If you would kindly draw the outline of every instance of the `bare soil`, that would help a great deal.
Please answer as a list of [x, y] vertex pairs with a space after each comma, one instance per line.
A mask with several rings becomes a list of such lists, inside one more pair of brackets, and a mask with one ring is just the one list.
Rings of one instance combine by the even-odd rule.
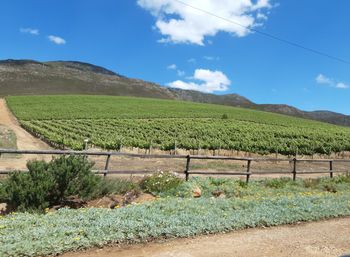
[[[11, 130], [15, 133], [17, 141], [17, 149], [24, 150], [43, 150], [52, 149], [48, 145], [39, 139], [33, 136], [21, 127], [17, 120], [9, 110], [4, 99], [0, 99], [0, 124]], [[5, 156], [0, 159], [0, 169], [24, 169], [27, 161], [31, 159], [41, 159], [44, 157], [31, 155], [20, 156]], [[46, 155], [45, 159], [50, 159], [50, 157]]]
[[152, 195], [147, 193], [139, 193], [141, 194], [136, 194], [134, 197], [127, 199], [126, 195], [121, 195], [105, 196], [101, 198], [88, 201], [86, 205], [83, 207], [88, 208], [111, 208], [117, 206], [123, 206], [128, 200], [133, 204], [139, 204], [147, 202], [153, 201], [157, 198]]
[[40, 140], [34, 137], [25, 130], [20, 126], [17, 120], [9, 110], [4, 99], [0, 99], [0, 124], [2, 124], [6, 126], [10, 129], [16, 134], [17, 140], [17, 145], [18, 149], [32, 150], [45, 149], [50, 149], [50, 148], [47, 144]]
[[316, 222], [266, 228], [250, 229], [223, 234], [195, 237], [197, 238], [168, 240], [161, 242], [152, 243], [127, 246], [115, 246], [89, 250], [81, 252], [63, 254], [63, 257], [151, 257], [225, 257], [242, 256], [247, 257], [260, 256], [281, 257], [285, 256], [306, 257], [331, 257], [350, 254], [350, 217], [336, 219]]

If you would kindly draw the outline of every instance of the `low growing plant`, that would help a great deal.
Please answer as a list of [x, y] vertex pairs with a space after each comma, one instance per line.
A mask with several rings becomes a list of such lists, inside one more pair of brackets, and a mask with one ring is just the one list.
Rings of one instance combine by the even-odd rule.
[[179, 178], [175, 175], [173, 173], [160, 171], [153, 174], [143, 179], [140, 183], [141, 188], [145, 191], [152, 194], [156, 195], [160, 193], [166, 192], [179, 186], [183, 181], [183, 180]]
[[124, 194], [128, 192], [133, 190], [137, 192], [141, 192], [141, 189], [139, 184], [134, 182], [133, 181], [119, 178], [103, 178], [105, 179], [101, 179], [94, 195], [94, 198], [110, 194]]
[[277, 178], [273, 179], [267, 179], [265, 182], [265, 186], [271, 188], [279, 189], [280, 188], [284, 188], [289, 182], [290, 184], [292, 180], [289, 178]]
[[152, 202], [139, 205], [131, 205], [124, 208], [112, 209], [82, 209], [78, 210], [62, 209], [48, 215], [22, 213], [10, 215], [0, 220], [0, 256], [47, 256], [89, 247], [101, 246], [110, 243], [122, 243], [145, 242], [155, 239], [186, 237], [211, 233], [224, 232], [252, 227], [270, 226], [295, 223], [301, 221], [309, 221], [350, 215], [350, 192], [344, 193], [331, 194], [324, 192], [315, 194], [309, 194], [281, 195], [276, 197], [217, 199], [208, 198], [190, 199], [167, 198]]

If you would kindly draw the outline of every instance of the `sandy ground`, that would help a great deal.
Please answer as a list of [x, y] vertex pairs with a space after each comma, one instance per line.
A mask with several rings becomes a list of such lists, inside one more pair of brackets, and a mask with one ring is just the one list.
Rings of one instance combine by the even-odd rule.
[[310, 257], [332, 257], [350, 254], [350, 217], [317, 222], [257, 229], [249, 229], [225, 234], [205, 236], [189, 239], [179, 239], [162, 242], [136, 245], [132, 246], [121, 246], [107, 247], [100, 249], [94, 249], [83, 252], [71, 253], [64, 254], [63, 257], [153, 257], [227, 257], [242, 256], [247, 257], [260, 256], [280, 257], [287, 256]]
[[[21, 127], [16, 119], [9, 110], [4, 99], [0, 99], [0, 123], [10, 129], [16, 134], [17, 140], [17, 148], [21, 150], [44, 150], [51, 149], [47, 144], [40, 140], [34, 137], [26, 131]], [[23, 156], [14, 156], [8, 157], [10, 156], [1, 157], [0, 161], [0, 165], [1, 169], [8, 169], [10, 168], [21, 169], [25, 168], [25, 163], [26, 165], [27, 160], [34, 159], [39, 159], [42, 157], [30, 155]], [[45, 157], [49, 159], [51, 157]]]
[[0, 124], [2, 124], [13, 130], [17, 137], [17, 145], [18, 149], [33, 150], [46, 149], [50, 149], [50, 148], [47, 144], [40, 140], [34, 137], [26, 131], [21, 127], [16, 119], [8, 109], [8, 108], [4, 99], [0, 99]]

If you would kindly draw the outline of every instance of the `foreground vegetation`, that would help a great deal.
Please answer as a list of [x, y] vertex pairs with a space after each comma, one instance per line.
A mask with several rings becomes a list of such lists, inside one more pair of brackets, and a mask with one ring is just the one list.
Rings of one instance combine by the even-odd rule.
[[[48, 162], [36, 161], [28, 163], [29, 173], [14, 173], [0, 181], [0, 201], [4, 200], [16, 207], [19, 212], [0, 217], [0, 256], [39, 256], [58, 253], [111, 243], [122, 243], [145, 242], [161, 238], [169, 238], [186, 237], [204, 234], [224, 232], [251, 227], [270, 226], [350, 215], [350, 175], [343, 175], [332, 178], [323, 178], [292, 181], [287, 178], [252, 181], [248, 184], [241, 180], [224, 178], [201, 178], [195, 177], [186, 182], [175, 174], [164, 172], [157, 172], [136, 182], [117, 178], [108, 179], [94, 175], [91, 171], [91, 164], [84, 157], [64, 156]], [[91, 199], [105, 195], [126, 194], [135, 191], [143, 191], [157, 196], [156, 201], [140, 204], [129, 203], [122, 205], [116, 205], [107, 209], [88, 208], [70, 209], [63, 206], [57, 211], [47, 212], [52, 205], [61, 204], [68, 198], [73, 195], [86, 199]]]
[[29, 96], [24, 97], [7, 97], [8, 105], [26, 129], [46, 139], [57, 146], [64, 146], [81, 150], [84, 146], [84, 139], [89, 138], [93, 145], [101, 148], [118, 150], [123, 146], [145, 148], [159, 148], [165, 150], [177, 148], [190, 149], [222, 149], [235, 150], [265, 154], [278, 152], [287, 155], [298, 153], [311, 155], [315, 153], [326, 154], [350, 150], [350, 129], [323, 123], [275, 114], [245, 109], [224, 106], [165, 100], [123, 97], [93, 96]]
[[0, 256], [35, 256], [60, 253], [73, 250], [102, 245], [109, 243], [121, 243], [144, 242], [159, 238], [189, 237], [197, 235], [229, 231], [251, 227], [269, 226], [294, 223], [300, 221], [309, 221], [339, 216], [350, 215], [350, 193], [339, 193], [335, 194], [323, 193], [307, 195], [301, 193], [297, 194], [267, 198], [260, 197], [252, 198], [211, 199], [212, 198], [194, 199], [189, 198], [181, 199], [171, 198], [158, 200], [152, 203], [130, 206], [118, 209], [84, 209], [76, 210], [62, 209], [54, 213], [44, 215], [36, 214], [12, 214], [0, 220]]

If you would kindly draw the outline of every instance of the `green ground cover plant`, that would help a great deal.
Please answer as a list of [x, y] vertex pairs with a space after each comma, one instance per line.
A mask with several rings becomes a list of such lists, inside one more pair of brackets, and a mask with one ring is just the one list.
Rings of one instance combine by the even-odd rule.
[[238, 198], [262, 196], [269, 197], [274, 197], [278, 195], [299, 194], [299, 193], [310, 194], [329, 192], [333, 193], [340, 192], [350, 192], [350, 175], [341, 175], [332, 179], [328, 178], [297, 179], [296, 182], [288, 178], [280, 178], [260, 180], [251, 180], [248, 184], [241, 180], [228, 178], [208, 178], [196, 177], [192, 178], [187, 182], [183, 182], [166, 190], [156, 193], [156, 195], [163, 197], [181, 197], [185, 198], [192, 197], [192, 190], [197, 187], [201, 189], [201, 197], [205, 197], [210, 198], [219, 194], [223, 194], [227, 198]]
[[308, 221], [350, 215], [350, 193], [324, 193], [307, 194], [303, 193], [272, 197], [218, 199], [206, 198], [199, 199], [185, 198], [166, 198], [150, 203], [139, 205], [134, 205], [118, 209], [84, 209], [76, 210], [62, 209], [54, 213], [44, 215], [23, 213], [13, 214], [0, 219], [0, 256], [37, 256], [53, 254], [111, 243], [121, 243], [144, 242], [159, 238], [167, 238], [186, 237], [204, 234], [224, 232], [251, 227], [268, 226], [293, 223], [300, 221]]
[[24, 97], [10, 97], [6, 98], [9, 107], [20, 121], [22, 126], [33, 133], [44, 138], [59, 147], [63, 146], [78, 150], [84, 147], [84, 139], [89, 138], [93, 146], [111, 150], [118, 150], [122, 147], [155, 148], [170, 150], [176, 147], [189, 150], [194, 149], [219, 149], [234, 150], [264, 154], [277, 153], [288, 155], [301, 154], [327, 154], [350, 150], [350, 128], [343, 127], [271, 113], [233, 107], [167, 100], [124, 97], [98, 96], [28, 96]]

